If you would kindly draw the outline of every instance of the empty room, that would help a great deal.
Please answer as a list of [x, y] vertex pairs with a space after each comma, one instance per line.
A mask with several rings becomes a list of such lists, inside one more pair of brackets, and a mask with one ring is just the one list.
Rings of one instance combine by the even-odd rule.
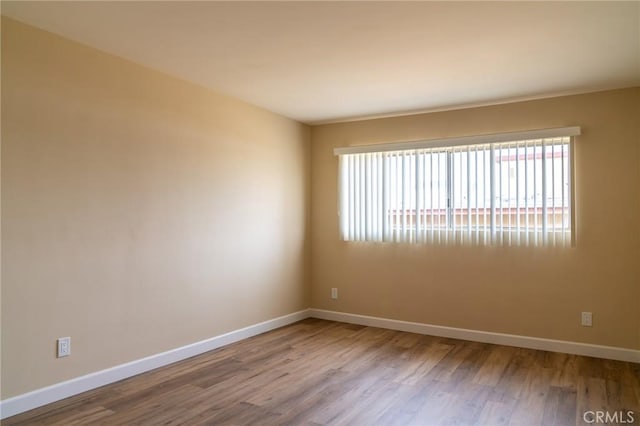
[[1, 271], [0, 424], [5, 425], [519, 425], [640, 424], [640, 2], [568, 2], [100, 1], [1, 1]]

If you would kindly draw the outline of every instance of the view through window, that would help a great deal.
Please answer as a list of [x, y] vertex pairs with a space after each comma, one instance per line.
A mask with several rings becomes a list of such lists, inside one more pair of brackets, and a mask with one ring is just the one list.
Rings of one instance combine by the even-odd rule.
[[349, 241], [382, 241], [436, 243], [527, 245], [570, 245], [572, 228], [570, 137], [548, 138], [461, 146], [347, 154], [340, 155], [340, 226], [343, 239]]

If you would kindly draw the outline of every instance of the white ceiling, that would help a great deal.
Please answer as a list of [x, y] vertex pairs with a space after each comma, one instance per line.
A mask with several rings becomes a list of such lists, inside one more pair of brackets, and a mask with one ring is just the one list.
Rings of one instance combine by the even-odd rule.
[[441, 109], [640, 85], [640, 2], [500, 2], [184, 2], [20, 2], [2, 1], [2, 14], [130, 60], [235, 97], [303, 122], [315, 123], [352, 118]]

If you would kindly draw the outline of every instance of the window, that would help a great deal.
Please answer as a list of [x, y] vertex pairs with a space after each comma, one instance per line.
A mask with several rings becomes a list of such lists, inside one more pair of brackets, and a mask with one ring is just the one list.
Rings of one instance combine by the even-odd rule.
[[505, 245], [540, 245], [567, 246], [573, 243], [572, 137], [581, 133], [578, 127], [407, 143], [338, 148], [334, 151], [339, 157], [339, 211], [341, 236], [346, 241], [383, 241], [440, 244]]

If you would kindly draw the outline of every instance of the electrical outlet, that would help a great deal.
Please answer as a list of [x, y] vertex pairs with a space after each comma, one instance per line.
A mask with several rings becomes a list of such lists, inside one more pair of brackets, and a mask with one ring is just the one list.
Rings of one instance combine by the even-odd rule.
[[581, 317], [581, 322], [582, 326], [586, 326], [591, 327], [592, 325], [592, 312], [582, 312]]
[[69, 356], [71, 351], [70, 342], [70, 337], [63, 337], [57, 339], [57, 358]]
[[331, 298], [334, 299], [338, 299], [338, 289], [336, 288], [332, 288], [331, 291]]

